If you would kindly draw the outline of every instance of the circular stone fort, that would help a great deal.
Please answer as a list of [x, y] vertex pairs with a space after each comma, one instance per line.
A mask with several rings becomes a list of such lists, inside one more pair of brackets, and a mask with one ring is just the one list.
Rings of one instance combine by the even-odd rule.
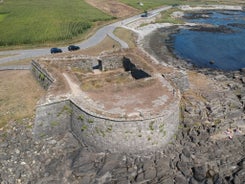
[[84, 145], [93, 150], [100, 151], [139, 153], [153, 152], [162, 149], [173, 137], [178, 128], [179, 120], [180, 93], [160, 73], [149, 58], [142, 53], [133, 54], [128, 51], [120, 51], [101, 55], [98, 57], [91, 57], [80, 55], [74, 55], [70, 56], [62, 55], [46, 57], [32, 62], [32, 72], [47, 91], [47, 95], [40, 100], [36, 110], [36, 117], [33, 131], [36, 138], [46, 138], [69, 131]]

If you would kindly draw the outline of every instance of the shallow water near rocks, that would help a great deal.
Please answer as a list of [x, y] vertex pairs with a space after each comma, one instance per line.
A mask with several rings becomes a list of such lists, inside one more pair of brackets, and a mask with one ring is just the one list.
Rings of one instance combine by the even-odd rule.
[[215, 26], [219, 26], [223, 29], [216, 30], [194, 29], [182, 29], [177, 33], [170, 35], [173, 42], [172, 48], [175, 55], [180, 58], [184, 59], [198, 67], [207, 68], [211, 68], [223, 70], [227, 71], [238, 70], [245, 67], [245, 12], [241, 11], [206, 11], [201, 13], [194, 13], [186, 14], [185, 17], [186, 21], [190, 22], [199, 23], [211, 24]]

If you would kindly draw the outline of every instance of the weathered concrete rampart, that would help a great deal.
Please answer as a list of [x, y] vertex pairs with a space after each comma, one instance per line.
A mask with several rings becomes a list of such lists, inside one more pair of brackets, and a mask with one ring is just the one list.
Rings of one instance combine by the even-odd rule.
[[68, 100], [64, 100], [66, 101], [61, 101], [48, 104], [45, 104], [37, 106], [36, 111], [35, 124], [33, 130], [34, 133], [36, 138], [43, 138], [50, 137], [54, 135], [58, 135], [67, 131], [71, 130], [70, 126], [71, 118], [71, 112], [70, 101]]
[[112, 119], [104, 117], [100, 117], [92, 115], [88, 113], [83, 110], [78, 106], [71, 101], [72, 114], [71, 123], [71, 129], [74, 135], [85, 144], [92, 147], [99, 151], [103, 151], [108, 150], [112, 152], [126, 152], [135, 153], [148, 152], [152, 152], [156, 151], [160, 149], [168, 143], [175, 133], [178, 127], [179, 117], [179, 105], [178, 103], [170, 105], [170, 109], [161, 116], [155, 117], [148, 119], [137, 120], [117, 119]]
[[[58, 135], [67, 131], [71, 131], [73, 134], [80, 142], [97, 151], [125, 152], [130, 153], [140, 153], [153, 152], [161, 149], [167, 144], [174, 135], [178, 128], [179, 120], [179, 109], [180, 97], [177, 95], [175, 99], [172, 103], [168, 104], [166, 108], [162, 109], [161, 113], [157, 115], [144, 117], [132, 117], [124, 116], [115, 118], [97, 113], [96, 112], [86, 108], [81, 99], [75, 96], [62, 100], [37, 106], [35, 124], [33, 129], [35, 137], [40, 138], [45, 137], [49, 137], [54, 135]], [[40, 75], [44, 75], [42, 82], [44, 82], [44, 87], [48, 87], [53, 81], [49, 74], [43, 69], [37, 63], [33, 62], [34, 74], [40, 81]]]
[[40, 138], [44, 137], [48, 137], [62, 133], [66, 131], [72, 131], [73, 134], [77, 139], [90, 148], [99, 151], [103, 151], [108, 150], [112, 152], [128, 152], [132, 153], [151, 152], [159, 150], [168, 143], [175, 133], [178, 127], [179, 117], [179, 103], [171, 104], [166, 112], [160, 116], [148, 119], [136, 120], [131, 119], [129, 120], [121, 118], [122, 119], [111, 119], [108, 117], [97, 116], [86, 111], [69, 100], [67, 100], [45, 105], [41, 105], [37, 107], [34, 131], [35, 136]]
[[122, 68], [122, 64], [123, 56], [117, 55], [112, 55], [110, 56], [91, 57], [85, 56], [78, 56], [70, 57], [50, 58], [42, 58], [42, 61], [52, 61], [52, 63], [55, 63], [58, 67], [65, 68], [69, 67], [82, 69], [86, 71], [91, 71], [100, 65], [101, 65], [101, 68], [100, 69], [105, 71], [119, 68]]
[[40, 64], [34, 61], [32, 61], [31, 65], [31, 69], [33, 73], [36, 78], [44, 88], [44, 89], [48, 89], [48, 88], [54, 81], [54, 79], [49, 75], [47, 71], [40, 66]]

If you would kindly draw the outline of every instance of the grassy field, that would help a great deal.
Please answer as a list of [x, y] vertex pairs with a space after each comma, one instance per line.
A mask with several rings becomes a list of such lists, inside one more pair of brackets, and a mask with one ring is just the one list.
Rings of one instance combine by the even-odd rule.
[[[166, 2], [167, 1], [161, 0], [150, 0], [152, 1], [146, 0], [139, 0], [141, 1], [137, 0], [120, 0], [120, 1], [133, 7], [139, 9], [145, 10], [152, 9], [156, 7], [166, 5], [165, 1]], [[143, 4], [143, 6], [140, 5], [139, 2], [142, 2]]]
[[44, 44], [62, 41], [65, 40], [70, 40], [88, 31], [96, 22], [110, 20], [114, 18], [94, 8], [86, 3], [82, 0], [43, 0], [6, 0], [0, 4], [0, 47], [7, 46], [29, 44]]
[[0, 110], [1, 108], [0, 115], [0, 129], [10, 121], [18, 121], [24, 118], [28, 118], [33, 116], [35, 112], [35, 108], [37, 101], [46, 93], [42, 88], [37, 82], [34, 78], [30, 71], [0, 71]]
[[124, 28], [118, 27], [120, 28], [116, 28], [114, 32], [115, 35], [126, 42], [128, 44], [129, 48], [135, 48], [136, 46], [136, 35], [131, 31]]
[[[242, 0], [232, 0], [234, 1], [228, 0], [219, 0], [221, 1], [213, 0], [149, 0], [120, 0], [120, 1], [133, 7], [139, 9], [143, 10], [147, 10], [155, 8], [160, 6], [169, 5], [187, 5], [185, 4], [192, 5], [211, 4], [231, 4], [236, 5], [243, 4], [244, 6], [244, 1]], [[139, 2], [143, 2], [143, 6], [140, 5]]]

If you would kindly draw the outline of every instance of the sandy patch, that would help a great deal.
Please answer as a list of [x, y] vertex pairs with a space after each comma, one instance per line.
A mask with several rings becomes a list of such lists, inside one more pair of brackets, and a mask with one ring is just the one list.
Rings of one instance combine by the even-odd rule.
[[6, 124], [10, 121], [20, 120], [24, 118], [33, 116], [35, 112], [35, 107], [37, 102], [45, 93], [45, 92], [35, 79], [31, 72], [28, 70], [18, 71], [12, 70], [14, 71], [0, 71], [0, 107], [1, 111], [0, 112], [0, 128]]
[[138, 11], [138, 10], [131, 7], [127, 5], [122, 3], [115, 0], [102, 0], [104, 1], [98, 0], [85, 0], [87, 3], [101, 10], [106, 13], [111, 15], [112, 16], [119, 18], [128, 17], [137, 13]]

